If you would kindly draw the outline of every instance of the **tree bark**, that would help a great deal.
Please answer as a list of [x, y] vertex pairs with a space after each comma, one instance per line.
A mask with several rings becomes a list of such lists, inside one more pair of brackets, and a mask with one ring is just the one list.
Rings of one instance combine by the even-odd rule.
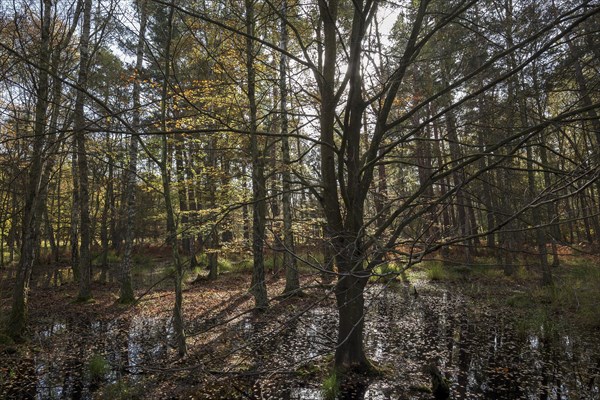
[[[250, 222], [248, 202], [244, 199], [242, 206], [243, 234], [243, 238], [244, 248], [247, 249], [249, 245], [250, 241]], [[247, 175], [247, 170], [245, 162], [242, 166], [242, 189], [245, 195], [247, 191], [248, 186]]]
[[[207, 163], [209, 168], [207, 168], [207, 185], [208, 197], [207, 201], [209, 209], [214, 210], [217, 205], [217, 178], [216, 174], [218, 170], [217, 159], [216, 155], [217, 141], [216, 137], [212, 136], [209, 141], [207, 152]], [[218, 276], [218, 246], [219, 238], [217, 228], [215, 221], [217, 217], [213, 211], [211, 211], [211, 217], [210, 230], [207, 235], [206, 239], [207, 255], [209, 273], [208, 280], [216, 280]]]
[[257, 107], [255, 95], [255, 76], [254, 55], [255, 51], [253, 39], [255, 22], [254, 13], [254, 0], [245, 0], [246, 18], [246, 31], [247, 35], [246, 44], [246, 66], [248, 78], [247, 87], [247, 92], [250, 114], [249, 119], [250, 151], [252, 158], [252, 197], [253, 225], [252, 236], [253, 270], [252, 282], [250, 292], [254, 295], [256, 309], [264, 309], [268, 307], [268, 295], [265, 281], [264, 258], [264, 245], [266, 221], [266, 181], [264, 173], [265, 163], [263, 151], [259, 147], [259, 139], [257, 133]]
[[23, 215], [21, 251], [11, 303], [11, 309], [7, 326], [7, 334], [17, 341], [22, 340], [26, 325], [29, 287], [35, 256], [35, 249], [39, 241], [39, 233], [43, 206], [40, 195], [43, 166], [43, 149], [45, 141], [46, 114], [48, 107], [49, 80], [48, 73], [51, 55], [50, 44], [52, 4], [51, 0], [44, 0], [42, 18], [38, 76], [32, 149]]
[[183, 266], [181, 261], [178, 247], [177, 228], [174, 209], [171, 198], [171, 175], [169, 166], [171, 165], [171, 150], [168, 141], [168, 132], [166, 120], [168, 90], [170, 77], [171, 65], [171, 43], [173, 36], [173, 20], [175, 7], [172, 4], [169, 8], [167, 27], [168, 31], [164, 51], [164, 73], [161, 98], [161, 112], [160, 116], [161, 128], [163, 132], [161, 144], [161, 155], [160, 166], [166, 215], [167, 235], [166, 242], [171, 249], [172, 259], [175, 269], [174, 279], [175, 283], [175, 302], [173, 310], [173, 325], [178, 355], [181, 357], [186, 356], [187, 350], [184, 325], [183, 308], [183, 295], [182, 291], [183, 277]]
[[[295, 247], [292, 223], [292, 201], [290, 163], [291, 165], [288, 132], [288, 124], [287, 97], [288, 93], [287, 76], [287, 57], [283, 52], [280, 56], [279, 75], [280, 80], [279, 84], [280, 98], [281, 134], [281, 143], [283, 167], [282, 175], [282, 201], [283, 223], [283, 241], [284, 247], [283, 260], [286, 276], [286, 285], [284, 290], [284, 294], [289, 294], [298, 293], [300, 286], [298, 268], [295, 252]], [[281, 10], [280, 33], [281, 48], [286, 52], [288, 43], [287, 20], [287, 1], [283, 0], [281, 4]]]
[[[107, 172], [108, 172], [104, 202], [101, 220], [101, 227], [100, 234], [101, 238], [102, 258], [101, 265], [104, 272], [108, 267], [109, 239], [109, 228], [108, 226], [110, 213], [111, 203], [110, 199], [113, 197], [113, 186], [114, 172], [113, 165], [114, 161], [112, 155], [107, 158], [108, 166]], [[109, 139], [107, 134], [107, 136], [107, 146]]]
[[80, 279], [79, 256], [79, 230], [80, 222], [79, 224], [80, 195], [78, 173], [77, 174], [78, 168], [76, 145], [74, 140], [71, 163], [72, 180], [73, 188], [71, 198], [72, 199], [70, 221], [71, 222], [69, 230], [70, 252], [71, 265], [73, 272], [74, 278], [78, 283]]
[[80, 273], [78, 301], [87, 301], [92, 297], [91, 290], [91, 257], [90, 250], [91, 240], [90, 203], [88, 169], [85, 132], [86, 128], [84, 109], [85, 96], [84, 91], [87, 87], [89, 64], [89, 45], [91, 21], [91, 12], [92, 0], [84, 0], [83, 21], [79, 48], [80, 58], [79, 63], [78, 90], [75, 103], [74, 116], [74, 127], [77, 150], [80, 210], [80, 235], [79, 268]]
[[133, 84], [133, 112], [132, 123], [137, 132], [131, 134], [129, 142], [128, 157], [128, 165], [123, 174], [125, 195], [125, 229], [123, 253], [120, 275], [120, 293], [119, 302], [126, 304], [132, 303], [135, 299], [131, 276], [131, 272], [133, 265], [132, 253], [133, 251], [133, 243], [135, 234], [134, 230], [136, 210], [136, 183], [139, 135], [141, 130], [140, 122], [141, 116], [141, 103], [140, 98], [143, 63], [145, 42], [145, 36], [147, 21], [146, 1], [143, 0], [138, 3], [138, 7], [140, 28], [138, 34], [138, 41], [136, 47], [136, 61], [135, 78]]
[[[364, 289], [368, 281], [368, 277], [349, 274], [339, 278], [335, 289], [337, 305], [339, 312], [338, 339], [335, 354], [335, 364], [336, 368], [342, 371], [369, 372], [372, 368], [371, 364], [366, 356], [363, 342], [364, 330]], [[341, 269], [346, 270], [351, 270], [354, 268], [350, 265], [344, 266], [343, 263]]]
[[189, 195], [188, 184], [185, 172], [184, 148], [186, 144], [183, 136], [179, 136], [176, 138], [175, 149], [176, 178], [180, 215], [180, 220], [182, 232], [181, 246], [183, 250], [183, 254], [187, 256], [191, 256], [191, 236], [189, 233], [189, 206], [188, 193]]

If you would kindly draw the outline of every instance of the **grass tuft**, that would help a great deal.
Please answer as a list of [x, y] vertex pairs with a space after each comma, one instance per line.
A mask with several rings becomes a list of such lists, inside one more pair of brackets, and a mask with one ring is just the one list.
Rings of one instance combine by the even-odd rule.
[[331, 374], [324, 379], [321, 389], [322, 389], [323, 398], [326, 400], [334, 400], [339, 395], [340, 391], [340, 385], [339, 374], [334, 369]]
[[103, 380], [109, 372], [110, 368], [107, 360], [102, 356], [97, 354], [92, 356], [88, 363], [88, 370], [90, 374], [92, 380]]
[[240, 273], [248, 272], [252, 270], [252, 260], [248, 259], [237, 261], [235, 262], [224, 258], [220, 258], [218, 262], [219, 266], [219, 269], [221, 272]]
[[450, 276], [448, 270], [440, 263], [436, 262], [431, 264], [431, 265], [426, 271], [426, 275], [428, 280], [433, 281], [440, 281], [447, 280]]

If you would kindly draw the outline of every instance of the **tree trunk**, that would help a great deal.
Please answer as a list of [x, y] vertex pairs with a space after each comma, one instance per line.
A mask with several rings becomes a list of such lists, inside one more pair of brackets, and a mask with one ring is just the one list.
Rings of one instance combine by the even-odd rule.
[[40, 196], [43, 165], [43, 149], [45, 141], [46, 114], [48, 106], [48, 97], [49, 87], [48, 70], [50, 62], [50, 41], [52, 4], [51, 0], [44, 0], [41, 30], [37, 92], [33, 141], [24, 208], [23, 213], [21, 252], [12, 298], [10, 315], [7, 327], [7, 334], [16, 340], [22, 340], [26, 325], [29, 288], [31, 275], [35, 258], [35, 249], [39, 240], [39, 233], [43, 206]]
[[[542, 275], [542, 286], [549, 286], [553, 284], [552, 273], [548, 264], [546, 243], [545, 236], [545, 227], [536, 227], [535, 230], [536, 240], [539, 256]], [[530, 145], [526, 147], [527, 156], [527, 170], [529, 194], [533, 200], [535, 197], [535, 175], [533, 169], [533, 153]], [[540, 224], [544, 222], [541, 219], [541, 214], [538, 207], [532, 207], [532, 218], [534, 224]]]
[[[186, 177], [189, 183], [188, 190], [189, 188], [189, 198], [190, 222], [195, 225], [198, 223], [198, 214], [197, 212], [199, 208], [196, 177], [197, 174], [192, 155], [195, 151], [195, 143], [191, 143], [186, 150], [186, 157], [187, 161], [186, 168]], [[189, 267], [192, 271], [198, 264], [196, 256], [197, 249], [196, 242], [196, 234], [192, 233], [189, 239], [190, 263]]]
[[[549, 267], [547, 254], [545, 226], [535, 227], [536, 243], [538, 250], [542, 275], [542, 286], [551, 286], [553, 283], [552, 273]], [[532, 203], [536, 201], [536, 184], [533, 155], [532, 144], [526, 145], [526, 158], [529, 198]], [[528, 113], [527, 104], [521, 93], [518, 102], [521, 121], [523, 127], [528, 126]], [[532, 209], [532, 215], [533, 225], [538, 224], [543, 225], [542, 216], [540, 212], [540, 207], [534, 206]]]
[[46, 204], [44, 208], [43, 212], [45, 227], [45, 235], [50, 245], [51, 251], [51, 259], [57, 261], [58, 261], [58, 252], [59, 252], [54, 231], [52, 224], [52, 220], [50, 219], [50, 215], [47, 204]]
[[[218, 169], [216, 153], [217, 145], [217, 138], [213, 136], [208, 140], [207, 159], [207, 190], [208, 194], [207, 199], [207, 205], [209, 209], [214, 210], [217, 205], [217, 173]], [[218, 275], [218, 253], [219, 237], [216, 222], [217, 217], [213, 211], [211, 211], [210, 222], [210, 230], [206, 237], [206, 241], [209, 275], [209, 280], [216, 280]]]
[[321, 278], [322, 284], [327, 285], [331, 284], [333, 280], [334, 276], [335, 262], [335, 251], [333, 245], [332, 238], [328, 230], [327, 225], [323, 225], [322, 228], [322, 241], [323, 263], [321, 274]]
[[[7, 225], [9, 218], [2, 218], [0, 225], [0, 270], [3, 269], [5, 262], [5, 258], [4, 254], [5, 248], [5, 239], [7, 236], [6, 231]], [[5, 199], [3, 202], [1, 210], [2, 214], [8, 214], [8, 204], [10, 195], [7, 191]]]
[[[428, 184], [432, 171], [432, 161], [431, 163], [432, 154], [430, 142], [430, 133], [428, 129], [422, 129], [416, 136], [417, 140], [415, 146], [415, 152], [414, 156], [417, 167], [418, 177], [420, 186], [427, 187], [423, 194], [428, 203], [434, 202], [434, 193], [433, 186]], [[427, 213], [429, 218], [423, 218], [423, 223], [424, 239], [426, 243], [433, 242], [437, 237], [439, 233], [437, 226], [437, 213], [435, 207], [431, 207], [431, 211]], [[419, 123], [419, 117], [416, 113], [413, 119], [416, 127]]]
[[[243, 238], [244, 248], [247, 249], [250, 242], [250, 222], [248, 202], [244, 199], [242, 206], [243, 231]], [[247, 171], [246, 164], [242, 164], [242, 189], [245, 195], [247, 189], [248, 184], [247, 181]]]
[[[298, 293], [300, 286], [297, 261], [296, 259], [294, 237], [292, 226], [292, 204], [290, 163], [291, 165], [288, 132], [288, 123], [287, 100], [288, 89], [287, 82], [287, 57], [283, 52], [280, 56], [279, 74], [280, 82], [279, 88], [280, 92], [281, 138], [283, 168], [282, 175], [282, 201], [283, 223], [283, 243], [284, 245], [283, 262], [286, 273], [286, 285], [284, 290], [284, 294]], [[281, 48], [286, 52], [288, 43], [287, 20], [287, 1], [283, 0], [281, 4], [280, 38], [281, 44]]]
[[[560, 229], [560, 216], [558, 208], [558, 201], [553, 193], [552, 196], [553, 201], [546, 205], [545, 209], [547, 218], [548, 218], [550, 225], [549, 230], [549, 234], [552, 246], [552, 253], [553, 257], [552, 266], [556, 267], [560, 265], [560, 261], [557, 248], [557, 241], [560, 241], [562, 236]], [[544, 169], [544, 184], [546, 188], [551, 187], [552, 182], [549, 170], [546, 147], [542, 138], [540, 145], [540, 158], [541, 164]]]
[[[457, 226], [455, 227], [460, 235], [465, 238], [470, 235], [471, 225], [469, 215], [467, 208], [467, 200], [462, 187], [464, 180], [463, 171], [456, 171], [452, 173], [452, 181], [453, 185], [456, 189], [456, 202]], [[460, 160], [462, 156], [461, 154], [456, 128], [456, 122], [452, 112], [448, 112], [446, 116], [446, 125], [450, 142], [450, 152], [452, 160]], [[462, 242], [463, 246], [464, 261], [471, 264], [471, 241], [466, 239]]]
[[9, 249], [9, 261], [11, 264], [14, 260], [15, 252], [15, 248], [18, 247], [17, 244], [18, 239], [17, 236], [18, 228], [17, 219], [19, 207], [18, 196], [14, 190], [12, 194], [11, 205], [11, 210], [12, 222], [8, 234], [7, 244]]
[[259, 139], [257, 135], [257, 107], [255, 95], [255, 78], [254, 55], [255, 51], [253, 42], [255, 21], [254, 16], [254, 0], [245, 0], [246, 16], [246, 32], [248, 36], [246, 40], [246, 63], [248, 79], [247, 91], [250, 113], [249, 129], [250, 139], [250, 152], [252, 157], [253, 229], [252, 234], [253, 272], [250, 292], [254, 295], [256, 309], [263, 309], [268, 307], [268, 298], [265, 280], [264, 259], [264, 245], [266, 221], [266, 180], [264, 174], [265, 165], [263, 150], [259, 148]]
[[175, 152], [176, 176], [180, 215], [181, 221], [180, 219], [182, 234], [181, 242], [184, 256], [191, 256], [191, 236], [189, 232], [190, 227], [189, 222], [189, 203], [188, 196], [189, 192], [188, 187], [188, 183], [186, 178], [185, 169], [184, 151], [185, 143], [184, 137], [180, 135], [181, 136], [176, 137]]
[[89, 44], [91, 21], [91, 0], [84, 0], [83, 19], [79, 50], [80, 56], [79, 64], [78, 89], [75, 103], [74, 116], [74, 129], [78, 155], [77, 159], [78, 165], [80, 211], [80, 238], [79, 269], [80, 273], [78, 301], [88, 301], [91, 297], [91, 258], [90, 249], [91, 241], [89, 181], [85, 131], [86, 127], [84, 108], [85, 95], [83, 91], [87, 86], [89, 63]]
[[[335, 292], [337, 305], [339, 313], [338, 338], [335, 354], [335, 367], [341, 371], [368, 372], [373, 368], [372, 367], [366, 356], [363, 343], [364, 335], [364, 289], [369, 277], [359, 277], [349, 274], [341, 277], [337, 282]], [[347, 261], [338, 259], [339, 265], [345, 265]], [[350, 266], [340, 268], [345, 270], [352, 269]]]
[[[443, 144], [440, 135], [438, 125], [435, 121], [433, 124], [433, 132], [435, 143], [433, 147], [434, 156], [437, 161], [438, 167], [444, 165], [443, 154], [442, 148]], [[440, 234], [442, 237], [446, 235], [448, 230], [451, 226], [451, 217], [448, 206], [444, 204], [441, 204], [442, 210], [442, 225], [440, 229]], [[439, 196], [443, 198], [446, 196], [448, 184], [447, 182], [447, 178], [440, 180], [440, 185]], [[443, 261], [447, 260], [448, 256], [448, 250], [447, 246], [443, 246], [440, 251]]]
[[[108, 172], [107, 183], [101, 220], [101, 228], [100, 230], [102, 254], [101, 266], [104, 273], [108, 267], [109, 239], [109, 230], [108, 226], [110, 210], [110, 199], [113, 195], [113, 184], [112, 182], [114, 174], [113, 169], [113, 159], [110, 155], [107, 160], [108, 166]], [[109, 139], [107, 134], [107, 145]], [[110, 152], [110, 147], [108, 146]]]
[[169, 167], [171, 164], [171, 153], [167, 135], [168, 133], [166, 121], [167, 100], [171, 66], [171, 44], [173, 33], [173, 19], [175, 7], [172, 4], [169, 8], [168, 23], [168, 34], [165, 45], [164, 76], [161, 98], [161, 128], [163, 132], [162, 139], [160, 167], [165, 205], [167, 229], [167, 236], [166, 240], [167, 244], [171, 249], [173, 262], [175, 269], [175, 302], [173, 312], [173, 325], [178, 355], [182, 358], [187, 352], [183, 314], [183, 295], [182, 291], [183, 277], [183, 268], [179, 253], [177, 235], [177, 229], [174, 211], [171, 198], [171, 176]]
[[136, 200], [135, 196], [136, 188], [136, 183], [139, 134], [141, 130], [140, 124], [141, 106], [140, 95], [142, 78], [140, 75], [143, 68], [143, 61], [145, 41], [145, 35], [147, 18], [146, 13], [146, 0], [138, 2], [138, 7], [140, 27], [136, 49], [136, 74], [133, 86], [133, 114], [132, 123], [137, 132], [131, 134], [129, 143], [128, 156], [128, 165], [123, 174], [125, 195], [125, 229], [123, 255], [120, 274], [120, 293], [119, 302], [126, 304], [134, 302], [135, 298], [132, 284], [131, 273], [133, 262], [132, 256], [134, 236], [135, 236], [134, 227], [136, 211]]
[[71, 164], [72, 174], [72, 182], [73, 186], [71, 211], [70, 220], [71, 222], [69, 231], [70, 235], [69, 242], [70, 240], [71, 254], [71, 265], [73, 272], [74, 278], [78, 283], [80, 279], [79, 256], [79, 218], [80, 200], [79, 191], [78, 167], [76, 145], [74, 142], [73, 147]]

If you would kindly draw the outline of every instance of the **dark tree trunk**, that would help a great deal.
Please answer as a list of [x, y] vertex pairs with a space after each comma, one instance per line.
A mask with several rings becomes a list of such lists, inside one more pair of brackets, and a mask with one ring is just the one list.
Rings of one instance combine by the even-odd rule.
[[[281, 116], [281, 138], [283, 169], [282, 174], [283, 241], [284, 249], [283, 263], [286, 275], [286, 285], [283, 293], [298, 293], [300, 286], [298, 268], [295, 251], [295, 244], [292, 226], [292, 204], [291, 181], [290, 164], [291, 166], [290, 153], [290, 148], [288, 134], [288, 123], [287, 100], [288, 89], [287, 80], [287, 58], [285, 54], [281, 54], [279, 69], [280, 110]], [[287, 26], [287, 1], [283, 0], [281, 4], [280, 38], [282, 50], [287, 50], [288, 39]]]
[[77, 147], [78, 177], [79, 181], [80, 219], [80, 237], [79, 270], [80, 274], [78, 300], [85, 301], [91, 298], [91, 256], [90, 252], [91, 238], [90, 203], [88, 168], [85, 131], [86, 124], [84, 110], [85, 95], [83, 91], [87, 86], [89, 63], [89, 43], [91, 23], [91, 0], [84, 0], [83, 21], [79, 50], [80, 56], [78, 83], [79, 90], [76, 97], [74, 115], [74, 128]]
[[256, 309], [265, 309], [268, 305], [268, 297], [265, 279], [264, 260], [264, 245], [266, 221], [266, 181], [264, 173], [265, 163], [263, 149], [259, 148], [259, 139], [257, 133], [257, 107], [255, 95], [255, 76], [254, 55], [255, 51], [253, 41], [255, 20], [254, 15], [254, 0], [245, 0], [246, 14], [246, 32], [248, 36], [246, 40], [246, 68], [248, 77], [247, 90], [250, 112], [250, 152], [252, 157], [253, 229], [252, 236], [253, 270], [252, 282], [250, 292], [254, 295]]
[[43, 212], [44, 216], [45, 230], [45, 235], [50, 245], [51, 251], [51, 259], [57, 261], [58, 261], [58, 256], [59, 250], [58, 248], [54, 231], [52, 224], [52, 220], [50, 218], [50, 214], [48, 210], [48, 206], [46, 205]]
[[181, 358], [186, 355], [187, 349], [184, 325], [183, 308], [183, 268], [179, 252], [178, 243], [178, 235], [174, 209], [171, 197], [171, 173], [170, 166], [172, 163], [172, 151], [168, 141], [167, 116], [167, 101], [171, 69], [171, 46], [173, 38], [173, 21], [175, 6], [170, 5], [167, 23], [167, 35], [165, 43], [164, 55], [163, 80], [162, 85], [160, 117], [161, 129], [163, 133], [161, 140], [161, 158], [159, 167], [161, 172], [163, 194], [165, 205], [167, 234], [166, 235], [166, 243], [170, 247], [172, 259], [175, 270], [174, 278], [175, 284], [175, 301], [173, 311], [173, 323], [174, 333], [178, 354]]
[[72, 165], [72, 182], [73, 184], [72, 199], [70, 221], [71, 222], [69, 231], [70, 235], [70, 254], [71, 264], [75, 280], [78, 282], [80, 279], [79, 256], [79, 214], [80, 204], [78, 171], [77, 152], [75, 149], [76, 145], [73, 142], [74, 148], [72, 154], [71, 167]]
[[133, 86], [133, 91], [132, 95], [133, 99], [133, 127], [138, 132], [132, 132], [129, 141], [127, 169], [123, 172], [124, 202], [125, 232], [124, 236], [123, 257], [121, 263], [119, 276], [120, 284], [120, 293], [119, 302], [126, 304], [134, 303], [135, 297], [132, 283], [131, 272], [133, 265], [133, 245], [135, 233], [134, 230], [136, 211], [136, 183], [139, 133], [141, 133], [140, 121], [141, 113], [141, 105], [140, 96], [143, 65], [146, 26], [147, 22], [146, 7], [146, 1], [144, 0], [138, 3], [138, 8], [140, 27], [136, 49], [136, 74]]
[[[107, 160], [108, 164], [108, 171], [107, 184], [101, 218], [101, 225], [100, 234], [102, 257], [101, 264], [104, 274], [108, 266], [109, 240], [109, 229], [108, 225], [109, 221], [111, 203], [110, 200], [113, 195], [112, 190], [113, 192], [112, 182], [114, 174], [113, 171], [113, 159], [110, 155]], [[107, 145], [109, 140], [108, 135], [107, 136]]]
[[38, 82], [36, 96], [35, 119], [31, 161], [26, 189], [26, 195], [23, 213], [21, 251], [17, 273], [12, 296], [11, 309], [7, 326], [7, 334], [16, 340], [21, 340], [25, 331], [27, 316], [27, 309], [30, 279], [35, 259], [35, 250], [39, 241], [39, 235], [43, 206], [40, 195], [42, 182], [41, 182], [43, 167], [43, 149], [45, 141], [46, 114], [48, 106], [48, 97], [49, 87], [48, 70], [50, 62], [50, 43], [52, 4], [51, 0], [43, 0], [43, 9], [39, 59]]
[[[369, 372], [372, 367], [366, 356], [363, 342], [364, 334], [364, 289], [369, 277], [357, 277], [350, 274], [340, 277], [336, 285], [336, 300], [339, 313], [338, 338], [335, 354], [335, 367], [343, 371]], [[343, 263], [347, 262], [338, 259], [338, 263]], [[340, 268], [346, 270], [351, 269], [349, 265], [347, 268]]]

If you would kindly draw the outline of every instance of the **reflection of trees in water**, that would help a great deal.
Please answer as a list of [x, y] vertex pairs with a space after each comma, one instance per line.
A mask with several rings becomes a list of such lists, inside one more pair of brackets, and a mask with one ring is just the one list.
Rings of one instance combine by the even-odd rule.
[[[422, 370], [423, 365], [434, 361], [449, 380], [452, 392], [458, 398], [482, 397], [501, 398], [575, 396], [591, 398], [599, 392], [593, 377], [600, 369], [598, 348], [575, 336], [566, 336], [555, 329], [554, 336], [536, 331], [524, 336], [515, 330], [512, 317], [495, 310], [486, 309], [459, 294], [431, 289], [420, 289], [418, 298], [413, 297], [402, 287], [384, 289], [376, 285], [368, 294], [366, 350], [370, 357], [385, 368], [386, 375], [370, 379], [352, 379], [342, 386], [341, 398], [393, 398], [414, 391], [413, 386], [429, 386], [429, 378]], [[6, 390], [0, 395], [16, 398], [50, 397], [93, 398], [93, 388], [87, 364], [94, 355], [103, 356], [110, 368], [102, 384], [113, 383], [132, 374], [140, 379], [144, 368], [160, 365], [169, 357], [169, 342], [173, 337], [169, 318], [135, 316], [131, 320], [97, 321], [73, 317], [49, 323], [35, 334], [42, 350], [32, 358], [16, 365], [18, 381], [9, 394]], [[320, 398], [320, 374], [294, 375], [297, 368], [318, 363], [323, 366], [335, 347], [337, 331], [335, 308], [319, 306], [300, 314], [265, 318], [260, 315], [242, 318], [222, 327], [222, 334], [206, 340], [204, 346], [220, 350], [200, 357], [204, 360], [212, 359], [210, 369], [228, 371], [227, 379], [213, 382], [215, 386], [235, 383], [252, 395], [262, 395], [285, 399], [303, 399]]]
[[[84, 399], [93, 398], [93, 392], [103, 384], [116, 382], [127, 375], [141, 372], [140, 366], [159, 362], [166, 357], [167, 349], [167, 341], [172, 335], [169, 329], [169, 323], [161, 318], [150, 318], [136, 317], [130, 322], [120, 319], [113, 321], [96, 321], [72, 317], [50, 322], [36, 333], [35, 338], [42, 348], [32, 358], [22, 357], [15, 365], [10, 388], [5, 391], [0, 391], [0, 398], [63, 398]], [[89, 362], [94, 356], [106, 361], [109, 369], [104, 377], [91, 377]]]
[[[387, 364], [392, 363], [398, 370], [397, 375], [409, 381], [426, 382], [419, 373], [419, 366], [429, 361], [435, 361], [450, 380], [453, 394], [460, 398], [472, 396], [483, 396], [487, 398], [519, 398], [523, 396], [538, 396], [545, 392], [549, 396], [574, 394], [591, 396], [592, 386], [583, 391], [580, 382], [590, 380], [576, 375], [575, 370], [588, 376], [594, 372], [590, 368], [593, 363], [588, 354], [598, 350], [587, 350], [574, 344], [574, 339], [549, 341], [542, 341], [536, 349], [530, 348], [529, 339], [518, 333], [513, 325], [513, 319], [497, 310], [481, 308], [475, 312], [475, 305], [461, 295], [434, 291], [428, 293], [423, 289], [419, 298], [415, 300], [408, 296], [382, 294], [382, 301], [373, 300], [367, 318], [370, 332], [367, 337], [367, 351], [371, 356], [382, 354]], [[395, 323], [400, 329], [390, 329]], [[391, 386], [399, 384], [391, 381]]]

